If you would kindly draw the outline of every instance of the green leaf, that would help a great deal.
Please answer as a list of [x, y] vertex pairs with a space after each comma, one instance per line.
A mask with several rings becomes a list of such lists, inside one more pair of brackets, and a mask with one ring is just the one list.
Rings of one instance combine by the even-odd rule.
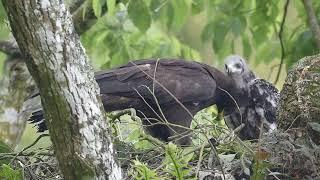
[[99, 18], [101, 15], [102, 4], [101, 4], [100, 0], [92, 0], [92, 6], [95, 16]]
[[192, 12], [193, 14], [197, 14], [204, 10], [205, 6], [205, 0], [192, 0], [191, 9], [192, 7]]
[[173, 24], [174, 20], [174, 9], [171, 3], [168, 3], [166, 10], [166, 13], [167, 19], [163, 19], [167, 21], [166, 24], [168, 29], [172, 29]]
[[167, 13], [168, 5], [167, 7], [168, 1], [158, 0], [152, 0], [150, 4], [150, 9], [152, 14], [152, 18], [155, 22], [155, 20], [159, 20], [161, 24], [166, 24], [169, 17], [168, 18]]
[[0, 23], [2, 27], [2, 23], [7, 19], [7, 15], [6, 14], [3, 6], [1, 2], [0, 5]]
[[238, 18], [234, 18], [231, 22], [231, 29], [233, 34], [237, 37], [244, 32], [245, 28], [246, 28], [247, 22], [245, 18], [243, 17], [236, 17]]
[[259, 57], [259, 60], [255, 62], [257, 64], [263, 62], [268, 63], [272, 62], [275, 58], [280, 56], [280, 49], [281, 49], [279, 41], [267, 41], [260, 47], [259, 48], [257, 52], [257, 57]]
[[22, 174], [20, 170], [15, 170], [13, 169], [9, 166], [5, 164], [3, 164], [0, 168], [0, 179], [17, 180], [21, 180], [22, 178]]
[[14, 151], [9, 147], [11, 146], [9, 146], [5, 143], [1, 141], [0, 142], [0, 153], [8, 153]]
[[249, 59], [251, 54], [252, 50], [251, 46], [250, 41], [247, 35], [244, 35], [242, 38], [243, 54], [245, 57]]
[[191, 59], [196, 61], [201, 59], [201, 57], [199, 53], [195, 50], [185, 45], [182, 45], [181, 50], [181, 57], [184, 59]]
[[182, 27], [186, 20], [188, 13], [189, 6], [185, 0], [172, 0], [174, 1], [170, 1], [170, 3], [173, 9], [173, 16], [170, 17], [172, 17], [171, 28], [178, 30]]
[[[1, 141], [0, 142], [0, 155], [1, 157], [1, 153], [8, 153], [13, 152], [13, 151], [10, 146], [9, 146], [5, 143]], [[12, 160], [9, 158], [0, 158], [0, 164], [6, 164], [10, 162]]]
[[318, 132], [319, 134], [320, 132], [320, 124], [318, 123], [313, 122], [309, 122], [308, 124], [313, 130]]
[[237, 154], [218, 154], [220, 160], [224, 165], [228, 164], [232, 164], [230, 163], [235, 159], [236, 155]]
[[90, 4], [89, 1], [85, 1], [82, 13], [82, 19], [84, 20], [86, 15], [89, 4]]
[[115, 8], [116, 4], [115, 0], [106, 0], [107, 2], [106, 1], [108, 10], [108, 15], [110, 16], [114, 15], [115, 11]]
[[172, 175], [178, 180], [186, 179], [185, 177], [190, 173], [191, 169], [191, 168], [186, 161], [185, 156], [183, 156], [182, 150], [172, 143], [166, 144], [165, 161], [163, 162], [165, 166], [165, 170]]
[[201, 40], [204, 42], [206, 42], [212, 39], [213, 38], [213, 34], [215, 25], [213, 22], [208, 22], [210, 23], [206, 24], [201, 33]]
[[290, 53], [286, 63], [287, 67], [288, 68], [289, 68], [297, 61], [303, 57], [312, 55], [317, 53], [318, 51], [317, 47], [316, 49], [316, 44], [311, 31], [307, 30], [299, 34], [297, 38], [295, 38], [295, 39], [291, 46], [292, 47], [291, 50], [292, 52]]
[[218, 54], [222, 47], [225, 47], [225, 45], [224, 41], [229, 29], [225, 23], [218, 21], [219, 22], [215, 23], [214, 34], [213, 40], [212, 42], [213, 48], [217, 54]]
[[146, 32], [149, 28], [151, 24], [151, 17], [147, 4], [142, 0], [132, 0], [129, 2], [128, 9], [128, 13], [130, 18], [135, 26], [142, 32]]
[[132, 174], [133, 174], [135, 179], [147, 180], [160, 179], [157, 174], [155, 170], [151, 170], [147, 165], [148, 164], [143, 163], [139, 162], [141, 161], [135, 160], [133, 161], [134, 165], [133, 165], [135, 170], [134, 171]]
[[261, 161], [257, 160], [253, 165], [253, 173], [251, 177], [250, 178], [250, 179], [255, 180], [262, 180], [266, 178], [267, 174], [267, 169], [270, 165], [270, 164], [264, 161]]
[[238, 18], [236, 18], [232, 20], [231, 25], [231, 30], [232, 32], [235, 36], [236, 37], [240, 35], [241, 31], [241, 23]]
[[252, 34], [253, 34], [253, 42], [254, 42], [256, 47], [260, 46], [262, 44], [269, 39], [268, 36], [269, 29], [263, 26], [262, 26], [260, 27], [259, 27], [255, 30], [254, 30]]

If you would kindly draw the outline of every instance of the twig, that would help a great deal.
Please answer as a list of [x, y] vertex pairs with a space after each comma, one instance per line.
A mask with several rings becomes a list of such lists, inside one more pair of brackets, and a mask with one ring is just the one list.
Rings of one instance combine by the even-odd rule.
[[155, 10], [154, 8], [154, 12], [158, 13], [157, 12], [169, 1], [167, 0], [163, 1]]
[[25, 165], [26, 164], [25, 160], [19, 157], [16, 157], [16, 159], [22, 164], [20, 164], [23, 169], [27, 169], [27, 172], [28, 170], [30, 177], [31, 175], [31, 179], [36, 179], [34, 180], [38, 179], [30, 167]]
[[[54, 154], [49, 152], [27, 152], [29, 153], [18, 152], [21, 153], [17, 156], [32, 156], [36, 155], [45, 156], [54, 156]], [[6, 157], [10, 157], [8, 156], [12, 157], [12, 156], [16, 157], [17, 155], [17, 153], [0, 153], [1, 156]], [[1, 157], [0, 159], [2, 159]]]
[[[134, 89], [139, 96], [143, 101], [150, 109], [151, 110], [152, 110], [155, 115], [161, 120], [163, 120], [161, 116], [154, 110], [150, 104], [150, 103], [147, 102], [147, 101], [135, 87]], [[146, 85], [145, 87], [148, 89], [148, 88]]]
[[[75, 4], [71, 5], [70, 9], [71, 11], [75, 29], [78, 34], [80, 35], [84, 33], [88, 30], [97, 22], [98, 18], [94, 14], [92, 6], [88, 5], [89, 2], [92, 2], [90, 1], [86, 1], [80, 2], [83, 0], [74, 0], [76, 1], [80, 1]], [[106, 13], [107, 11], [107, 7], [105, 6], [103, 6], [101, 10], [102, 11], [101, 13], [102, 15]], [[85, 18], [83, 13], [85, 10], [86, 11]], [[76, 4], [80, 5], [78, 8], [74, 6], [78, 5]]]
[[295, 118], [291, 123], [288, 128], [284, 131], [285, 133], [289, 131], [298, 118], [301, 118], [299, 117], [303, 116], [303, 114], [300, 114], [296, 117]]
[[195, 171], [196, 177], [197, 179], [198, 177], [198, 175], [200, 170], [201, 164], [203, 157], [203, 153], [205, 146], [206, 145], [202, 145], [200, 150], [199, 159], [197, 164], [196, 173]]
[[10, 161], [9, 165], [12, 164], [15, 159], [22, 153], [26, 150], [34, 146], [41, 138], [49, 136], [49, 134], [42, 134], [39, 136], [38, 137], [33, 143], [28, 146], [24, 148], [18, 153], [17, 153], [15, 157], [12, 157], [14, 158]]
[[146, 134], [142, 131], [141, 130], [140, 134], [142, 138], [142, 139], [146, 140], [155, 145], [158, 147], [160, 147], [164, 148], [164, 143], [161, 141], [157, 139], [152, 137], [152, 136]]
[[[193, 153], [202, 149], [202, 146], [198, 147], [197, 147], [191, 150], [184, 155], [186, 156], [190, 154]], [[210, 148], [211, 147], [209, 143], [207, 143], [203, 145], [205, 149], [208, 148]]]
[[145, 85], [142, 85], [148, 90], [152, 96], [159, 111], [162, 117], [166, 123], [168, 123], [167, 119], [163, 112], [158, 100], [156, 96], [153, 92], [151, 92], [150, 88]]
[[157, 58], [156, 63], [154, 70], [153, 77], [154, 81], [153, 79], [152, 92], [155, 96], [155, 81], [154, 80], [156, 79], [156, 75], [157, 69], [159, 62], [159, 60], [161, 59]]
[[130, 114], [131, 119], [135, 121], [136, 121], [137, 116], [136, 115], [134, 112], [135, 110], [132, 108], [128, 109], [126, 109], [116, 112], [116, 114], [112, 114], [108, 116], [111, 118], [111, 122], [113, 122], [117, 119], [121, 120], [119, 118], [124, 115], [129, 114]]
[[281, 59], [280, 64], [274, 84], [277, 84], [282, 68], [285, 56], [285, 52], [283, 40], [282, 34], [283, 34], [284, 27], [287, 14], [288, 10], [288, 8], [290, 0], [287, 0], [284, 7], [284, 12], [282, 20], [280, 27], [279, 33], [278, 36], [280, 41], [281, 49]]
[[217, 149], [216, 148], [208, 138], [208, 141], [211, 147], [213, 152], [214, 152], [219, 164], [223, 177], [224, 180], [226, 179], [226, 178], [223, 166], [221, 160], [218, 155]]
[[86, 0], [72, 0], [70, 5], [69, 8], [71, 13], [72, 11], [72, 13], [76, 11], [77, 9], [81, 7], [82, 4], [86, 2]]
[[[153, 108], [145, 99], [139, 92], [138, 90], [134, 88], [134, 89], [136, 92], [144, 102], [150, 109], [151, 110], [152, 110], [155, 115], [158, 116], [159, 120], [158, 121], [166, 122], [167, 125], [168, 123], [167, 119], [163, 119], [164, 118], [166, 117], [164, 115], [163, 118], [156, 112]], [[150, 118], [146, 117], [146, 118], [151, 125], [155, 125], [149, 121]], [[148, 87], [144, 85], [142, 85], [142, 86], [147, 88], [149, 91], [150, 92], [152, 91], [150, 91], [149, 87]], [[174, 132], [175, 132], [174, 128], [173, 130], [172, 127], [168, 126], [168, 128], [169, 128]]]
[[0, 51], [8, 55], [19, 55], [21, 54], [18, 46], [15, 42], [16, 41], [0, 41]]
[[218, 88], [226, 93], [232, 100], [236, 106], [240, 116], [240, 122], [243, 123], [242, 118], [242, 114], [239, 106], [237, 102], [231, 94], [226, 90], [222, 88], [218, 87]]

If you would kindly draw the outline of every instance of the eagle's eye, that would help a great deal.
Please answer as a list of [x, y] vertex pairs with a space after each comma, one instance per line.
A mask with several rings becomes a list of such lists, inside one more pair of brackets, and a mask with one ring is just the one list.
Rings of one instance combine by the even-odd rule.
[[242, 68], [241, 67], [241, 64], [240, 63], [236, 63], [234, 66], [238, 69]]

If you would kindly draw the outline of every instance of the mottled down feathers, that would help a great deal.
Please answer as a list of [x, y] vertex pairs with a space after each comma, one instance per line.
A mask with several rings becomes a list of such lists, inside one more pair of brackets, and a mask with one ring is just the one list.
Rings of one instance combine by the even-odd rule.
[[232, 55], [227, 57], [225, 61], [225, 72], [229, 77], [233, 79], [234, 84], [242, 90], [242, 96], [247, 96], [247, 101], [238, 103], [240, 110], [230, 109], [227, 110], [225, 119], [229, 127], [235, 128], [244, 122], [245, 126], [240, 132], [239, 135], [242, 139], [258, 139], [262, 128], [263, 132], [269, 132], [276, 129], [276, 116], [279, 99], [279, 91], [275, 87], [275, 86], [263, 79], [257, 77], [248, 67], [244, 59], [240, 56], [236, 55]]

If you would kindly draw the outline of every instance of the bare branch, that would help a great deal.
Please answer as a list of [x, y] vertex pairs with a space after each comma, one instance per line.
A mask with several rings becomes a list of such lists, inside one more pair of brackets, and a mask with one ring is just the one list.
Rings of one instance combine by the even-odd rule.
[[284, 6], [284, 12], [283, 17], [280, 28], [278, 36], [280, 41], [281, 47], [281, 59], [279, 67], [276, 78], [274, 84], [276, 84], [278, 82], [279, 78], [282, 68], [285, 56], [285, 52], [283, 40], [283, 36], [282, 36], [283, 34], [285, 22], [287, 15], [289, 4], [290, 0], [287, 0]]
[[69, 7], [70, 12], [73, 13], [87, 1], [85, 0], [70, 0]]
[[20, 50], [19, 50], [18, 46], [15, 41], [0, 41], [0, 51], [8, 55], [18, 55], [20, 54]]
[[312, 5], [312, 1], [310, 0], [303, 0], [303, 5], [304, 3], [305, 8], [308, 18], [309, 25], [315, 39], [316, 43], [318, 49], [320, 49], [320, 28]]

